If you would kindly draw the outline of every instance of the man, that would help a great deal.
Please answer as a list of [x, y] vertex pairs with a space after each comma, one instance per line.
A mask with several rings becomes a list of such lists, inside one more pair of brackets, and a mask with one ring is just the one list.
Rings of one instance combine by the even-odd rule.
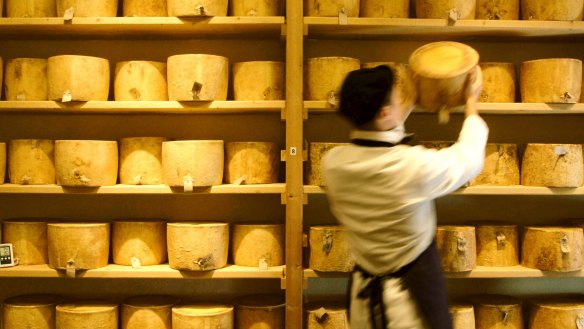
[[456, 190], [481, 172], [484, 161], [484, 150], [488, 135], [488, 128], [476, 109], [476, 104], [482, 88], [482, 75], [478, 65], [470, 72], [465, 91], [466, 101], [464, 122], [457, 142], [449, 148], [435, 150], [401, 144], [408, 138], [405, 132], [404, 123], [413, 108], [413, 103], [394, 86], [394, 75], [387, 66], [379, 66], [372, 69], [355, 70], [349, 73], [342, 86], [340, 100], [340, 113], [353, 123], [355, 129], [351, 131], [352, 145], [337, 147], [327, 152], [323, 160], [322, 170], [331, 211], [342, 225], [347, 228], [347, 238], [356, 260], [356, 269], [351, 276], [349, 313], [351, 329], [425, 329], [430, 328], [451, 329], [452, 323], [448, 310], [445, 284], [435, 243], [436, 215], [433, 200]]

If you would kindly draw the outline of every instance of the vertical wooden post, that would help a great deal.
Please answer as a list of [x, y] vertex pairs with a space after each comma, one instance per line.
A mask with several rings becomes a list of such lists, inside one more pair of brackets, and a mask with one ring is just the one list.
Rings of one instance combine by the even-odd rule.
[[302, 322], [303, 269], [302, 262], [303, 204], [303, 88], [303, 0], [287, 0], [286, 6], [286, 139], [286, 235], [286, 329], [302, 329]]

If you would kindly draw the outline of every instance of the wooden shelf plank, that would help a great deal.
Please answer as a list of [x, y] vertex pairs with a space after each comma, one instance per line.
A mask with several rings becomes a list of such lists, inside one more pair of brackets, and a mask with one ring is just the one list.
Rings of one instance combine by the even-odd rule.
[[235, 36], [245, 35], [246, 38], [272, 37], [280, 37], [285, 18], [280, 16], [261, 17], [235, 16], [219, 16], [215, 17], [194, 17], [190, 18], [164, 17], [84, 17], [74, 18], [66, 23], [63, 18], [56, 17], [44, 18], [0, 18], [0, 37], [5, 38], [17, 37], [22, 38], [54, 36], [58, 37], [83, 36], [103, 36], [108, 37], [123, 36], [138, 37], [142, 39], [163, 36], [199, 38], [206, 37]]
[[[126, 266], [111, 264], [102, 268], [84, 271], [78, 271], [75, 278], [139, 278], [162, 279], [225, 279], [244, 278], [279, 279], [283, 278], [284, 266], [278, 266], [270, 267], [266, 270], [261, 270], [258, 268], [233, 265], [229, 265], [221, 269], [210, 271], [179, 271], [170, 268], [168, 264], [145, 266], [139, 269], [134, 269], [130, 266]], [[63, 278], [67, 277], [64, 270], [56, 270], [51, 268], [46, 265], [29, 265], [4, 268], [0, 268], [0, 277], [53, 278]]]
[[584, 22], [578, 21], [538, 21], [516, 20], [460, 20], [449, 26], [447, 19], [362, 18], [355, 17], [349, 18], [346, 25], [340, 25], [337, 17], [304, 17], [304, 21], [308, 38], [369, 38], [396, 37], [424, 39], [441, 38], [478, 37], [531, 38], [552, 37], [584, 37]]
[[50, 185], [29, 185], [7, 184], [0, 185], [0, 194], [186, 194], [184, 195], [193, 194], [282, 194], [285, 190], [285, 183], [276, 183], [274, 184], [240, 185], [226, 184], [207, 187], [194, 187], [192, 193], [186, 192], [179, 188], [174, 188], [164, 185], [125, 185], [121, 184], [110, 186], [105, 186], [94, 188], [72, 188], [64, 187], [52, 184]]
[[266, 112], [273, 113], [281, 113], [285, 107], [285, 101], [198, 101], [188, 102], [166, 101], [96, 101], [64, 103], [52, 101], [0, 101], [0, 113], [15, 113], [22, 114], [26, 113], [81, 114], [142, 114], [146, 113], [159, 114], [191, 114], [196, 113], [205, 114], [260, 113]]
[[[478, 109], [481, 114], [521, 115], [529, 114], [544, 115], [579, 115], [584, 114], [584, 103], [568, 104], [533, 103], [478, 103]], [[326, 114], [335, 113], [337, 110], [337, 106], [326, 101], [304, 101], [304, 107], [307, 109], [309, 114]], [[435, 114], [435, 113], [425, 109], [417, 107], [413, 112], [416, 113], [422, 113]], [[464, 113], [464, 107], [451, 108], [451, 113], [460, 114]]]
[[[468, 272], [452, 273], [445, 273], [445, 277], [454, 279], [465, 278], [497, 279], [508, 278], [565, 278], [584, 277], [584, 271], [562, 272], [546, 272], [517, 265], [518, 266], [502, 267], [493, 267], [477, 266], [476, 269]], [[311, 269], [304, 269], [304, 278], [339, 278], [348, 277], [350, 273], [336, 272], [318, 272]]]
[[[569, 195], [584, 196], [584, 187], [572, 188], [556, 188], [540, 187], [522, 186], [519, 185], [515, 186], [477, 186], [462, 188], [450, 194], [453, 195], [529, 195], [550, 196], [554, 195], [563, 196]], [[304, 193], [311, 194], [324, 194], [325, 190], [319, 186], [306, 185], [304, 188]]]

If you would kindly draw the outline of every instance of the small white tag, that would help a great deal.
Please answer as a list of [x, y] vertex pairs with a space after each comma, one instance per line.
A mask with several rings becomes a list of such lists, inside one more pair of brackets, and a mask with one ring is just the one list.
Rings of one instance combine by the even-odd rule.
[[67, 90], [63, 93], [62, 102], [64, 103], [73, 101], [72, 100], [72, 95], [70, 91], [68, 90]]
[[66, 271], [66, 276], [70, 278], [75, 278], [76, 274], [75, 260], [70, 260], [67, 262]]
[[290, 155], [293, 156], [297, 155], [297, 148], [295, 147], [291, 147], [290, 150]]
[[327, 100], [328, 104], [332, 107], [336, 107], [337, 105], [337, 101], [336, 92], [333, 90], [332, 90], [328, 92], [327, 96]]
[[141, 185], [142, 177], [141, 175], [136, 175], [133, 179], [134, 184], [139, 185]]
[[557, 155], [561, 155], [559, 156], [566, 155], [568, 153], [567, 149], [562, 145], [556, 145], [558, 146], [554, 146], [554, 153]]
[[234, 185], [242, 185], [246, 180], [247, 178], [245, 174], [244, 176], [240, 177], [233, 182]]
[[203, 87], [203, 84], [199, 82], [195, 81], [193, 84], [190, 94], [191, 94], [192, 100], [200, 100], [200, 93]]
[[506, 238], [504, 234], [500, 232], [498, 232], [496, 237], [497, 243], [498, 250], [499, 249], [504, 249], [505, 245]]
[[74, 7], [69, 7], [71, 8], [66, 9], [63, 17], [65, 21], [71, 21], [73, 19], [74, 15], [75, 9]]
[[185, 193], [191, 193], [193, 190], [193, 185], [192, 178], [189, 176], [185, 176], [183, 180], [184, 190]]
[[458, 11], [454, 8], [448, 12], [448, 25], [454, 25], [459, 18], [459, 16]]
[[347, 25], [348, 23], [348, 17], [346, 11], [346, 10], [344, 7], [339, 10], [339, 14], [338, 19], [339, 17], [339, 25]]
[[205, 14], [205, 9], [203, 5], [200, 4], [195, 6], [195, 11], [199, 12], [198, 13], [198, 15], [204, 16]]
[[17, 101], [26, 101], [26, 94], [24, 93], [19, 93], [16, 97]]
[[560, 245], [562, 253], [570, 253], [570, 250], [568, 242], [568, 238], [567, 236], [563, 236], [560, 240]]
[[259, 261], [259, 265], [258, 263], [259, 270], [268, 270], [268, 264], [265, 258], [260, 258]]
[[466, 240], [464, 238], [460, 237], [458, 238], [457, 239], [457, 248], [459, 252], [465, 252], [466, 250]]
[[139, 259], [136, 257], [132, 257], [131, 260], [131, 265], [133, 269], [139, 269], [141, 268], [141, 264], [140, 259]]
[[577, 329], [584, 329], [584, 315], [580, 314], [577, 318], [576, 321]]
[[503, 324], [506, 325], [508, 323], [509, 319], [509, 311], [506, 310], [501, 312], [503, 313], [502, 320]]

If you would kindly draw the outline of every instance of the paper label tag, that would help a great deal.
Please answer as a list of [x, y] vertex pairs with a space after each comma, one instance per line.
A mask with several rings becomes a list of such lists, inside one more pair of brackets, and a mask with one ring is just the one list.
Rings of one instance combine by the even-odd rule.
[[24, 93], [20, 93], [16, 96], [16, 100], [19, 101], [26, 101], [26, 94]]
[[323, 241], [322, 250], [325, 254], [329, 254], [332, 249], [333, 245], [333, 233], [329, 231], [327, 231], [324, 236]]
[[189, 176], [185, 176], [183, 180], [184, 190], [185, 193], [189, 193], [193, 191], [193, 185], [192, 178]]
[[200, 100], [200, 94], [203, 87], [203, 84], [199, 82], [195, 81], [193, 84], [190, 94], [191, 94], [192, 100]]
[[337, 95], [335, 91], [333, 90], [332, 90], [328, 92], [327, 97], [327, 101], [330, 106], [335, 107], [337, 106]]
[[562, 253], [570, 253], [570, 250], [568, 242], [568, 238], [567, 236], [563, 236], [560, 240], [560, 245]]
[[459, 252], [463, 252], [466, 251], [466, 240], [464, 238], [460, 237], [458, 238], [457, 239], [457, 248]]
[[572, 103], [572, 99], [574, 98], [571, 94], [570, 92], [565, 92], [561, 97], [562, 101], [565, 103]]
[[136, 257], [132, 257], [131, 260], [131, 265], [133, 269], [140, 269], [141, 267], [141, 260]]
[[448, 25], [454, 25], [459, 18], [459, 16], [458, 11], [454, 8], [450, 10], [448, 14]]
[[506, 238], [504, 234], [500, 232], [498, 232], [496, 237], [497, 243], [497, 248], [500, 249], [504, 249], [506, 240]]
[[504, 310], [503, 312], [502, 310], [502, 321], [505, 326], [508, 323], [509, 319], [509, 311]]
[[566, 148], [562, 145], [556, 145], [558, 146], [554, 146], [554, 153], [561, 156], [566, 155], [568, 152]]
[[348, 17], [346, 11], [346, 10], [344, 7], [339, 10], [339, 25], [347, 25], [348, 23]]
[[258, 266], [260, 271], [261, 270], [268, 270], [268, 264], [265, 258], [260, 258], [259, 261]]
[[63, 93], [62, 102], [64, 103], [73, 101], [72, 100], [72, 95], [70, 91], [68, 90], [67, 90]]
[[63, 17], [65, 21], [71, 21], [73, 19], [74, 15], [75, 9], [74, 7], [69, 7], [71, 8], [66, 9]]
[[66, 276], [70, 278], [75, 278], [76, 274], [75, 260], [70, 260], [67, 262], [66, 271]]
[[240, 177], [233, 182], [234, 185], [242, 185], [246, 180], [247, 178], [245, 174], [244, 176]]
[[203, 16], [205, 15], [205, 9], [203, 5], [200, 4], [195, 6], [195, 11], [199, 13], [197, 14]]

